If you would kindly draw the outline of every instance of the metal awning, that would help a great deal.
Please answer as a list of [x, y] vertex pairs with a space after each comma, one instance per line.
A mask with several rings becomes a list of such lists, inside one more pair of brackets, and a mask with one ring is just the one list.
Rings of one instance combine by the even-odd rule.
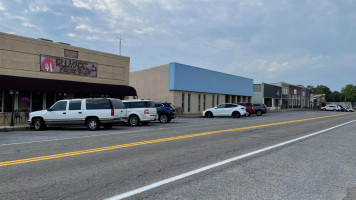
[[123, 96], [137, 96], [136, 90], [132, 86], [102, 84], [70, 81], [47, 79], [33, 78], [12, 76], [0, 75], [0, 89], [5, 90], [11, 90], [26, 91], [49, 92], [55, 92], [81, 94], [103, 94]]

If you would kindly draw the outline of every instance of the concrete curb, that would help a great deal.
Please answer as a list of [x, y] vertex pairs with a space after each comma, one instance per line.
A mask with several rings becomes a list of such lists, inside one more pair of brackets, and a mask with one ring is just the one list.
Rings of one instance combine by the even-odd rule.
[[16, 126], [1, 126], [0, 128], [0, 132], [5, 132], [16, 131], [31, 130], [31, 128], [28, 124], [28, 126], [18, 126], [14, 125]]

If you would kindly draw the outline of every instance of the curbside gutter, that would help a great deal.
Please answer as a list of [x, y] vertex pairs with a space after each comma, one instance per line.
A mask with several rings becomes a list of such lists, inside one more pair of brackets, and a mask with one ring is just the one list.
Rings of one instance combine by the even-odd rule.
[[27, 130], [31, 130], [31, 127], [28, 125], [16, 125], [18, 126], [14, 125], [16, 126], [0, 126], [0, 132], [4, 132], [17, 131]]

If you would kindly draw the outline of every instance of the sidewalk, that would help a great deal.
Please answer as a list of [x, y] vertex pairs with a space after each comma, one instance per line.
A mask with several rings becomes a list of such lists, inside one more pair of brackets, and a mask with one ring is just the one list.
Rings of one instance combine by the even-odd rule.
[[8, 126], [9, 125], [3, 126], [5, 125], [0, 125], [0, 132], [18, 131], [25, 130], [30, 130], [30, 126], [27, 124], [20, 124], [22, 125]]

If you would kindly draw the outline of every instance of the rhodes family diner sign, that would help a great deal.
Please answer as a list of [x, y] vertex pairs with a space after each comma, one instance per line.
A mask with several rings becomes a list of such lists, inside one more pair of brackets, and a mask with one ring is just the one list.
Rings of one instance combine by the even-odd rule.
[[53, 73], [61, 73], [79, 75], [85, 76], [96, 77], [97, 75], [97, 63], [82, 61], [74, 59], [58, 57], [51, 56], [45, 55], [40, 55], [40, 59], [41, 63], [40, 71], [48, 72]]

